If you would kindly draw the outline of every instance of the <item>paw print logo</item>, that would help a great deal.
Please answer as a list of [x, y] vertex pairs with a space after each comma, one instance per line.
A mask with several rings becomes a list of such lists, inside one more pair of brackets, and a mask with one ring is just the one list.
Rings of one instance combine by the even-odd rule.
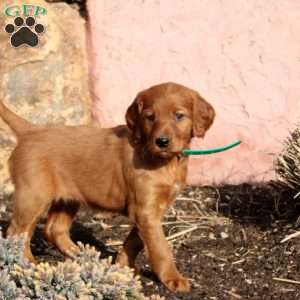
[[39, 35], [43, 33], [45, 29], [43, 25], [38, 23], [39, 24], [36, 24], [36, 20], [32, 17], [27, 17], [25, 21], [25, 23], [23, 17], [16, 17], [14, 20], [14, 24], [7, 24], [5, 28], [5, 31], [10, 34], [11, 34], [11, 45], [14, 47], [18, 47], [24, 44], [33, 47], [37, 46], [39, 42]]

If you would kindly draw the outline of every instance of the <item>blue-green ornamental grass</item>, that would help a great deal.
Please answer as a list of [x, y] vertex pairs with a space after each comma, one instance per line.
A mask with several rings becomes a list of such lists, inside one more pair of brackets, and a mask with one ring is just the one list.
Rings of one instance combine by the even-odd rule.
[[52, 300], [152, 300], [163, 300], [158, 296], [145, 297], [141, 291], [141, 283], [138, 277], [134, 275], [133, 270], [128, 268], [122, 268], [111, 263], [111, 259], [104, 259], [100, 260], [100, 253], [92, 247], [79, 244], [81, 251], [77, 259], [60, 262], [55, 265], [51, 265], [45, 262], [35, 265], [28, 262], [23, 255], [23, 250], [25, 237], [12, 238], [4, 239], [0, 227], [0, 300], [25, 300], [34, 299], [43, 300], [47, 299]]

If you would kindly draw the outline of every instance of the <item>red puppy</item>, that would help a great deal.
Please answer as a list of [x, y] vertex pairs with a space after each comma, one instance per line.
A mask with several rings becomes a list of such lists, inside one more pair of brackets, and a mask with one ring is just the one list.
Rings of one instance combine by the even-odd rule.
[[150, 88], [139, 93], [126, 114], [127, 126], [123, 125], [108, 129], [101, 129], [88, 126], [39, 126], [29, 123], [12, 112], [1, 103], [0, 108], [0, 115], [17, 136], [18, 143], [9, 160], [11, 176], [15, 186], [13, 215], [8, 231], [8, 235], [17, 235], [25, 232], [29, 235], [24, 253], [30, 260], [34, 261], [30, 248], [30, 241], [34, 229], [41, 216], [48, 214], [45, 232], [48, 239], [67, 255], [73, 257], [79, 249], [71, 240], [69, 232], [75, 215], [81, 204], [89, 204], [102, 210], [124, 214], [133, 222], [134, 226], [117, 258], [119, 264], [133, 267], [136, 256], [145, 246], [147, 250], [152, 268], [163, 283], [172, 291], [186, 291], [190, 289], [188, 280], [181, 275], [175, 265], [172, 254], [162, 228], [161, 221], [165, 212], [185, 183], [188, 158], [180, 155], [182, 150], [188, 148], [192, 137], [203, 137], [206, 131], [211, 125], [215, 116], [214, 109], [195, 91], [175, 83], [165, 83]]

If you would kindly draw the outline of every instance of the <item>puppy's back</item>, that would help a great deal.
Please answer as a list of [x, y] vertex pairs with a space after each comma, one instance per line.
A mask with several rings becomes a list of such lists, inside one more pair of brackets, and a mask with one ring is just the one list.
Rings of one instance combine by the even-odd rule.
[[[128, 129], [124, 126], [107, 129], [96, 128], [89, 126], [52, 126], [46, 128], [29, 132], [23, 135], [19, 138], [18, 143], [9, 160], [11, 176], [15, 184], [26, 179], [35, 178], [35, 186], [39, 180], [39, 185], [43, 186], [42, 190], [48, 190], [52, 198], [76, 199], [84, 202], [86, 198], [91, 202], [99, 203], [99, 194], [105, 199], [109, 198], [114, 207], [114, 203], [111, 199], [123, 199], [125, 195], [124, 179], [122, 177], [122, 160], [121, 158], [123, 151], [129, 147], [128, 136]], [[115, 207], [120, 207], [119, 202]]]

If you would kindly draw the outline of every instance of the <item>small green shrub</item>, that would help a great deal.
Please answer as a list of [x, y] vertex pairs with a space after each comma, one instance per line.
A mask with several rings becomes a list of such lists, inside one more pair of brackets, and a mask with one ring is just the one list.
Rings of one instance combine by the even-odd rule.
[[25, 237], [13, 238], [4, 239], [0, 229], [0, 300], [21, 300], [34, 299], [43, 300], [47, 299], [54, 300], [148, 300], [156, 300], [163, 299], [158, 296], [153, 296], [149, 298], [143, 295], [141, 291], [142, 286], [138, 277], [134, 276], [133, 270], [126, 268], [122, 268], [117, 265], [113, 265], [110, 259], [100, 260], [100, 254], [92, 247], [79, 244], [81, 251], [76, 260], [67, 260], [51, 266], [47, 263], [42, 263], [35, 265], [28, 263], [23, 256], [23, 250]]

